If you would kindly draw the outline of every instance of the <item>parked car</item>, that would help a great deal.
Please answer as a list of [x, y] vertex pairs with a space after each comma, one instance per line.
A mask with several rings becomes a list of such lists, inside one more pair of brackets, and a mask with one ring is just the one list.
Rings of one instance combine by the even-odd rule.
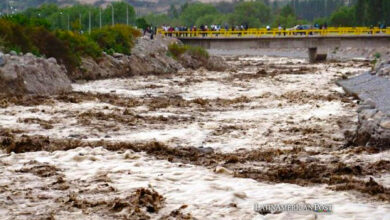
[[314, 29], [318, 29], [311, 25], [297, 25], [291, 28], [286, 29], [289, 31], [296, 30], [303, 30]]
[[[297, 25], [291, 28], [288, 28], [287, 31], [299, 31], [294, 33], [294, 35], [300, 34], [303, 35], [307, 32], [303, 32], [305, 31], [303, 30], [319, 29], [317, 28], [312, 25]], [[314, 33], [310, 32], [309, 31], [309, 35], [311, 35]], [[300, 31], [298, 30], [302, 30], [302, 32], [298, 32]]]

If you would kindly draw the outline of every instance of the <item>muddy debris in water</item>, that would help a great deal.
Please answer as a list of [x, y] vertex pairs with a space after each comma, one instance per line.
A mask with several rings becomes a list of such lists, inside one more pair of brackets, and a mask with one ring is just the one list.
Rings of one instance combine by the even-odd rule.
[[247, 80], [256, 79], [264, 77], [270, 76], [270, 73], [268, 72], [264, 69], [260, 69], [255, 73], [239, 73], [235, 74], [225, 79], [229, 81], [236, 80]]
[[38, 118], [25, 118], [23, 119], [19, 119], [18, 121], [19, 123], [32, 124], [38, 124], [43, 128], [47, 130], [51, 129], [55, 126], [51, 125], [55, 123], [53, 120], [45, 120]]
[[303, 186], [314, 184], [328, 184], [330, 189], [339, 190], [353, 190], [370, 195], [378, 199], [386, 201], [390, 201], [390, 188], [387, 188], [377, 183], [371, 177], [368, 182], [362, 179], [355, 178], [371, 172], [357, 165], [349, 166], [343, 163], [339, 162], [332, 164], [323, 164], [315, 162], [307, 163], [296, 160], [292, 160], [288, 163], [281, 163], [270, 165], [265, 169], [241, 168], [235, 170], [235, 177], [251, 178], [260, 181], [264, 181], [280, 183], [286, 183], [297, 184]]
[[55, 167], [46, 163], [40, 163], [36, 161], [31, 161], [29, 162], [24, 164], [23, 168], [16, 170], [16, 172], [25, 173], [31, 173], [40, 177], [50, 177], [58, 174], [59, 169], [58, 169]]
[[108, 218], [135, 219], [151, 219], [151, 215], [159, 212], [161, 208], [163, 208], [165, 204], [165, 198], [153, 189], [147, 188], [137, 188], [133, 193], [128, 196], [124, 197], [118, 197], [103, 199], [93, 199], [87, 198], [80, 196], [73, 192], [62, 198], [58, 198], [56, 202], [61, 203], [65, 205], [70, 209], [74, 208], [79, 209], [85, 214], [93, 214]]
[[306, 91], [291, 91], [285, 93], [280, 96], [280, 98], [287, 99], [288, 103], [292, 103], [305, 104], [311, 101], [323, 101], [330, 102], [335, 100], [339, 100], [343, 97], [338, 93], [334, 93], [326, 95], [318, 94], [314, 93], [310, 93]]
[[168, 124], [183, 123], [187, 121], [191, 121], [195, 119], [192, 117], [165, 116], [159, 115], [161, 116], [145, 116], [132, 113], [127, 109], [122, 112], [116, 112], [106, 113], [99, 111], [88, 111], [80, 113], [77, 117], [79, 123], [83, 125], [93, 126], [95, 129], [99, 125], [99, 121], [106, 123], [110, 121], [127, 125], [148, 125], [160, 123]]
[[66, 181], [65, 176], [61, 171], [61, 170], [54, 166], [47, 163], [38, 162], [38, 161], [33, 160], [26, 163], [24, 163], [22, 168], [15, 170], [16, 173], [30, 173], [41, 178], [47, 179], [51, 179], [51, 182], [48, 183], [48, 185], [43, 184], [39, 187], [41, 191], [42, 190], [50, 190], [48, 189], [57, 190], [68, 190], [70, 187], [69, 183]]
[[312, 74], [316, 73], [319, 69], [318, 67], [312, 66], [301, 66], [287, 65], [283, 66], [274, 64], [267, 65], [267, 68], [272, 69], [273, 69], [278, 72], [274, 73], [277, 74], [297, 74], [295, 75], [304, 74]]
[[[355, 179], [356, 176], [372, 175], [380, 173], [380, 170], [389, 168], [389, 161], [383, 161], [361, 165], [357, 164], [353, 164], [349, 165], [336, 161], [332, 163], [315, 161], [309, 162], [305, 162], [298, 159], [297, 157], [318, 155], [318, 152], [307, 151], [300, 147], [284, 150], [278, 149], [256, 150], [245, 152], [228, 153], [208, 152], [192, 147], [181, 147], [173, 148], [159, 142], [129, 143], [125, 142], [111, 142], [105, 141], [89, 142], [85, 142], [77, 140], [51, 140], [47, 137], [23, 137], [13, 143], [14, 148], [8, 148], [9, 151], [20, 152], [37, 151], [42, 150], [51, 151], [72, 149], [78, 147], [97, 147], [101, 146], [112, 151], [117, 151], [129, 149], [138, 152], [145, 152], [159, 159], [163, 159], [173, 162], [177, 162], [205, 166], [213, 169], [218, 166], [222, 165], [228, 169], [233, 170], [236, 177], [250, 178], [261, 181], [292, 183], [301, 185], [320, 184], [327, 184], [331, 186], [335, 186], [337, 189], [356, 190], [363, 193], [367, 193], [380, 199], [390, 201], [390, 189], [384, 187], [380, 185], [368, 184], [363, 180]], [[260, 169], [247, 168], [239, 166], [242, 164], [252, 162], [267, 162], [267, 166]], [[373, 186], [382, 190], [373, 190]]]
[[[111, 105], [130, 109], [142, 106], [147, 106], [150, 111], [154, 111], [171, 107], [180, 108], [186, 108], [193, 107], [204, 108], [204, 110], [212, 110], [219, 107], [228, 107], [226, 106], [248, 103], [252, 100], [248, 97], [242, 96], [231, 99], [215, 98], [217, 99], [207, 99], [199, 98], [191, 100], [187, 100], [182, 97], [177, 95], [158, 97], [144, 97], [134, 98], [122, 97], [115, 94], [96, 94], [89, 92], [71, 92], [71, 93], [49, 97], [43, 96], [8, 97], [2, 99], [6, 101], [0, 102], [5, 104], [1, 106], [4, 108], [9, 106], [10, 104], [24, 106], [50, 105], [54, 105], [56, 101], [67, 103], [79, 103], [92, 101], [97, 102], [106, 103]], [[51, 129], [50, 123], [44, 123], [43, 127], [46, 129]], [[39, 110], [35, 109], [30, 111], [34, 112]], [[31, 119], [31, 123], [34, 123]]]
[[159, 220], [194, 220], [195, 218], [189, 213], [183, 213], [184, 209], [185, 209], [189, 206], [185, 205], [182, 205], [181, 207], [177, 209], [170, 212], [170, 214], [162, 216]]
[[51, 97], [45, 96], [30, 95], [20, 96], [9, 96], [2, 94], [0, 94], [0, 108], [5, 108], [11, 105], [28, 106], [35, 106], [44, 104], [48, 105], [52, 105], [55, 103], [53, 99]]
[[74, 139], [59, 140], [51, 139], [46, 136], [42, 136], [38, 135], [34, 136], [23, 135], [19, 136], [13, 135], [8, 136], [0, 136], [0, 145], [1, 149], [6, 151], [8, 153], [14, 152], [15, 153], [21, 153], [39, 151], [48, 151], [52, 152], [58, 150], [66, 150], [73, 149], [79, 147], [86, 146], [88, 145], [83, 145], [81, 141]]

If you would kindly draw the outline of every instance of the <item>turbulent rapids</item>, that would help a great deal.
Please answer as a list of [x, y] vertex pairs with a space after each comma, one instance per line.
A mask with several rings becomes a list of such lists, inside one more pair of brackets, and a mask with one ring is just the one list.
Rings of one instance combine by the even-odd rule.
[[[390, 172], [389, 152], [367, 147], [346, 148], [346, 137], [355, 131], [357, 126], [357, 100], [345, 94], [342, 88], [336, 85], [336, 81], [370, 69], [369, 63], [361, 61], [336, 62], [309, 64], [305, 60], [254, 56], [224, 56], [225, 61], [232, 67], [223, 72], [211, 71], [202, 68], [197, 70], [182, 69], [178, 74], [167, 74], [140, 76], [123, 79], [109, 79], [73, 84], [73, 93], [48, 97], [0, 97], [0, 140], [4, 149], [0, 156], [0, 219], [242, 219], [336, 219], [390, 219]], [[305, 203], [333, 204], [333, 215], [328, 215], [310, 212], [289, 212], [259, 213], [254, 211], [254, 204], [282, 203], [286, 204]]]

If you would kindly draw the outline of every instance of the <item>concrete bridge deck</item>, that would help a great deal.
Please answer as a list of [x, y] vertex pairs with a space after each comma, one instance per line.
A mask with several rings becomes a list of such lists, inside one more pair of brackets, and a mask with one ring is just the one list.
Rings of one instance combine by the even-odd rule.
[[390, 35], [384, 34], [377, 34], [373, 35], [369, 34], [363, 35], [328, 35], [324, 36], [320, 35], [296, 36], [271, 36], [253, 37], [249, 36], [235, 37], [177, 37], [185, 44], [199, 46], [208, 49], [257, 49], [268, 48], [272, 49], [285, 48], [316, 48], [323, 49], [346, 48], [373, 48], [390, 47]]

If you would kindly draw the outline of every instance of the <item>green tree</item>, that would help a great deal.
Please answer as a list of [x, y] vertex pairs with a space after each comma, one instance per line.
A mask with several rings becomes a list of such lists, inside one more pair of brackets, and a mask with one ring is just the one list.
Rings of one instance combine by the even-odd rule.
[[209, 4], [197, 3], [193, 3], [195, 4], [189, 4], [182, 12], [180, 16], [180, 20], [182, 21], [184, 25], [191, 26], [195, 24], [198, 18], [199, 18], [206, 15], [213, 15], [218, 14], [217, 9], [213, 6]]
[[163, 14], [149, 14], [143, 17], [146, 21], [149, 24], [155, 26], [159, 26], [171, 24], [172, 25], [178, 23], [173, 19], [168, 16], [169, 15]]
[[221, 15], [216, 15], [208, 14], [206, 15], [205, 15], [201, 17], [200, 17], [196, 20], [196, 24], [197, 26], [204, 25], [208, 25], [215, 24], [216, 19]]
[[256, 1], [252, 2], [239, 2], [235, 8], [234, 12], [230, 17], [230, 23], [234, 25], [239, 25], [246, 24], [250, 26], [251, 27], [258, 27], [262, 25], [268, 24], [271, 20], [271, 9], [262, 2], [260, 1]]
[[140, 18], [136, 19], [136, 26], [139, 28], [144, 29], [148, 27], [149, 26], [150, 26], [145, 19], [146, 18]]
[[389, 25], [390, 23], [390, 13], [386, 13], [384, 12], [389, 12], [390, 10], [390, 1], [388, 0], [384, 0], [382, 3], [382, 9], [384, 13], [383, 14], [382, 22], [384, 22], [384, 23]]
[[283, 7], [282, 8], [280, 11], [280, 16], [286, 17], [292, 15], [292, 16], [296, 16], [295, 13], [294, 9], [290, 6], [292, 5], [287, 5]]
[[292, 9], [291, 5], [286, 5], [282, 8], [281, 9], [279, 15], [274, 19], [273, 26], [276, 27], [280, 25], [283, 27], [288, 28], [296, 25], [306, 23], [303, 21], [298, 19], [293, 8]]
[[342, 7], [332, 14], [329, 20], [331, 25], [336, 26], [354, 26], [355, 24], [353, 17], [354, 17], [354, 8], [348, 7]]
[[357, 2], [355, 6], [355, 16], [354, 14], [355, 23], [358, 25], [365, 25], [367, 20], [367, 4], [366, 0], [357, 0]]
[[[382, 0], [370, 0], [368, 6], [367, 10], [368, 14], [368, 24], [373, 25], [377, 25], [382, 19], [383, 12], [382, 9]], [[385, 1], [387, 0], [383, 0]]]

